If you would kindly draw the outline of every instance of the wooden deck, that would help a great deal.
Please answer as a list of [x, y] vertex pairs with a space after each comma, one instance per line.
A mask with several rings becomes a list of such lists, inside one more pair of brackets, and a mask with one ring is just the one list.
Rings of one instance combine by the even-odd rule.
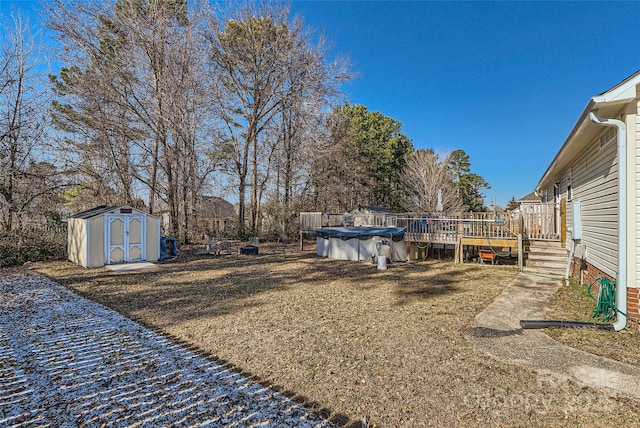
[[521, 268], [523, 260], [523, 241], [534, 240], [560, 241], [564, 235], [564, 211], [559, 204], [523, 204], [520, 210], [500, 213], [420, 213], [361, 215], [314, 213], [300, 213], [300, 241], [302, 246], [304, 233], [313, 233], [321, 227], [363, 225], [397, 227], [406, 228], [405, 240], [409, 259], [423, 257], [424, 250], [435, 245], [452, 246], [455, 250], [455, 261], [462, 262], [465, 251], [487, 248], [493, 251], [512, 251], [517, 248], [518, 262]]

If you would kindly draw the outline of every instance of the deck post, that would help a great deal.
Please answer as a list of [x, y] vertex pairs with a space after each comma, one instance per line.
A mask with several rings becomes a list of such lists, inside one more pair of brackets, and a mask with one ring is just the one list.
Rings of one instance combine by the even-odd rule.
[[[454, 246], [454, 264], [458, 264], [459, 262], [459, 244], [457, 241], [456, 244]], [[446, 250], [446, 246], [445, 244], [445, 248]]]
[[462, 240], [459, 236], [455, 244], [454, 259], [454, 263], [456, 264], [460, 264], [461, 262], [462, 245], [461, 244]]
[[521, 271], [523, 270], [523, 236], [521, 232], [519, 233], [518, 234], [518, 270]]
[[522, 210], [522, 204], [520, 207], [519, 217], [518, 240], [518, 270], [521, 271], [523, 270], [524, 258], [523, 244], [524, 222], [524, 218]]

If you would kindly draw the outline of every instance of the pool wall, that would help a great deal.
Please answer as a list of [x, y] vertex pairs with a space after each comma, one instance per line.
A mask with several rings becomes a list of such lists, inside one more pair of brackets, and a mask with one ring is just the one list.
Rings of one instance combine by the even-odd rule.
[[327, 257], [340, 260], [363, 261], [370, 261], [372, 256], [378, 256], [378, 248], [383, 242], [391, 246], [392, 261], [407, 261], [407, 251], [406, 244], [402, 238], [404, 231], [398, 228], [372, 228], [360, 227], [358, 228], [323, 228], [321, 233], [317, 233], [316, 243], [318, 256]]

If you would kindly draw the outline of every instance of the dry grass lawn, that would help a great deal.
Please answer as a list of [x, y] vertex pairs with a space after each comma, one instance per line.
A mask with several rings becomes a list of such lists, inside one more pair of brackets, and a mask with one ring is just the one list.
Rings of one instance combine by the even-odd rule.
[[[632, 328], [618, 332], [590, 329], [550, 329], [546, 332], [557, 341], [588, 352], [631, 364], [640, 366], [640, 335], [636, 328]], [[576, 281], [570, 281], [569, 286], [561, 288], [549, 305], [547, 319], [558, 319], [583, 322], [599, 322], [591, 316], [597, 303], [589, 297], [586, 285], [581, 285]], [[597, 286], [591, 291], [597, 299]]]
[[533, 372], [488, 357], [475, 349], [467, 339], [467, 331], [473, 327], [474, 316], [493, 300], [516, 274], [515, 267], [471, 264], [455, 265], [446, 260], [393, 265], [386, 271], [378, 271], [375, 265], [317, 258], [313, 252], [291, 252], [285, 258], [271, 255], [216, 258], [185, 255], [153, 272], [114, 273], [105, 269], [84, 269], [67, 262], [41, 263], [33, 267], [83, 295], [108, 306], [155, 329], [178, 338], [255, 376], [260, 381], [280, 388], [337, 423], [358, 426], [364, 420], [371, 426], [588, 426], [607, 424], [633, 426], [640, 417], [640, 401], [606, 396], [600, 392], [563, 382], [542, 379]]

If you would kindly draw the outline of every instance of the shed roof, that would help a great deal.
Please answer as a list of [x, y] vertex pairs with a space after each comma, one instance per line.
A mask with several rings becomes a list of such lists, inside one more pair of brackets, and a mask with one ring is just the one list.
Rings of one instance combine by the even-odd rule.
[[70, 218], [78, 218], [85, 219], [93, 217], [105, 213], [117, 207], [114, 206], [101, 205], [75, 214], [70, 215]]
[[122, 209], [130, 209], [138, 213], [146, 214], [147, 215], [152, 215], [140, 210], [127, 205], [121, 206], [113, 206], [102, 205], [71, 215], [70, 218], [89, 219], [103, 214], [108, 213]]

